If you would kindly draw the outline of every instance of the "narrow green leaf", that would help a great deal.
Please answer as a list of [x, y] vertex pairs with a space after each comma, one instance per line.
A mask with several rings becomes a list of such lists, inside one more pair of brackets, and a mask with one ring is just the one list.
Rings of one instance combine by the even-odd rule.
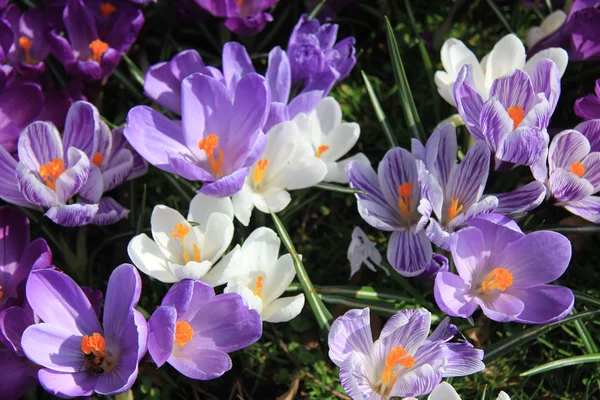
[[327, 0], [321, 0], [320, 3], [315, 6], [308, 16], [308, 19], [309, 21], [315, 18], [318, 14], [322, 8], [325, 4]]
[[591, 224], [589, 225], [580, 226], [558, 225], [543, 225], [536, 227], [532, 229], [526, 229], [526, 233], [527, 232], [542, 230], [549, 230], [564, 234], [594, 235], [600, 233], [600, 225]]
[[341, 186], [329, 183], [322, 182], [322, 183], [315, 185], [314, 187], [325, 190], [343, 193], [352, 194], [364, 194], [367, 193], [361, 190], [350, 187], [345, 186]]
[[271, 215], [278, 233], [286, 248], [292, 257], [297, 276], [309, 304], [316, 318], [320, 328], [329, 332], [333, 318], [328, 309], [327, 309], [318, 295], [288, 234], [280, 219], [271, 211]]
[[593, 353], [595, 354], [584, 355], [566, 358], [565, 359], [557, 360], [538, 366], [519, 375], [522, 377], [524, 377], [538, 374], [569, 366], [577, 365], [587, 363], [596, 363], [600, 362], [600, 353]]
[[574, 294], [576, 299], [581, 302], [584, 302], [590, 305], [600, 308], [600, 299], [594, 297], [577, 291], [573, 291]]
[[388, 18], [386, 16], [386, 26], [387, 40], [394, 73], [398, 87], [407, 126], [413, 137], [425, 143], [426, 139], [414, 101], [408, 81], [403, 65], [402, 59], [393, 29]]
[[[590, 333], [586, 327], [581, 320], [575, 320], [574, 323], [576, 329], [581, 339], [588, 354], [598, 353], [598, 348], [593, 339]], [[572, 312], [576, 312], [575, 308]]]
[[173, 187], [188, 203], [190, 202], [192, 197], [191, 198], [190, 192], [189, 192], [183, 188], [181, 184], [172, 174], [165, 172], [161, 173], [169, 182]]
[[120, 81], [120, 82], [134, 97], [137, 101], [141, 101], [144, 97], [141, 91], [137, 86], [133, 84], [131, 79], [123, 74], [120, 70], [116, 69], [113, 73], [113, 76]]
[[510, 25], [506, 19], [501, 11], [494, 2], [493, 0], [486, 0], [488, 4], [490, 7], [498, 17], [501, 22], [510, 33], [514, 33]]
[[361, 71], [362, 76], [365, 83], [366, 89], [372, 104], [377, 118], [381, 125], [385, 135], [389, 143], [391, 148], [398, 147], [398, 143], [388, 122], [385, 114], [382, 109], [378, 99], [368, 78], [364, 71]]
[[144, 86], [144, 75], [138, 66], [125, 54], [123, 54], [122, 57], [125, 61], [129, 69], [130, 74], [131, 74], [134, 79], [140, 86]]
[[[414, 302], [414, 299], [410, 297], [398, 295], [397, 292], [393, 291], [378, 289], [368, 286], [355, 287], [347, 286], [323, 286], [315, 285], [314, 288], [320, 294], [338, 296], [352, 298], [362, 300], [385, 301], [404, 302]], [[290, 291], [298, 291], [302, 289], [300, 285], [293, 284], [287, 289]]]
[[600, 310], [594, 310], [569, 316], [561, 321], [542, 326], [538, 326], [530, 328], [520, 333], [502, 340], [485, 349], [484, 358], [483, 362], [488, 363], [522, 345], [562, 325], [570, 322], [600, 314]]
[[320, 295], [322, 301], [329, 304], [340, 304], [348, 307], [354, 309], [361, 309], [368, 308], [372, 311], [376, 313], [384, 316], [389, 317], [397, 313], [399, 310], [390, 305], [384, 304], [375, 304], [372, 302], [363, 302], [355, 300], [351, 300], [344, 297], [333, 296], [327, 295]]

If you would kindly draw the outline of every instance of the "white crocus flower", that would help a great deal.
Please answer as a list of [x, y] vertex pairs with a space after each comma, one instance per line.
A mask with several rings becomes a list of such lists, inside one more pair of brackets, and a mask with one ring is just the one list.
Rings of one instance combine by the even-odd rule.
[[[446, 382], [442, 382], [432, 391], [427, 400], [461, 400], [460, 396], [458, 395], [456, 391], [451, 385]], [[510, 398], [505, 392], [501, 391], [496, 400], [510, 400]], [[411, 396], [410, 398], [406, 398], [403, 400], [418, 400]]]
[[327, 174], [323, 180], [327, 182], [348, 183], [348, 179], [345, 173], [345, 166], [352, 161], [370, 162], [364, 154], [359, 153], [341, 161], [337, 161], [351, 150], [359, 139], [361, 129], [357, 123], [349, 122], [342, 122], [342, 112], [339, 104], [333, 97], [326, 97], [319, 102], [315, 110], [308, 114], [298, 114], [294, 119], [303, 135], [312, 145], [315, 157], [319, 158], [327, 165]]
[[227, 283], [224, 292], [235, 292], [242, 296], [250, 308], [259, 311], [263, 321], [272, 322], [285, 322], [295, 318], [301, 311], [305, 303], [304, 293], [296, 296], [280, 298], [296, 275], [292, 259], [289, 253], [278, 258], [281, 241], [273, 230], [265, 227], [261, 227], [252, 232], [241, 247], [237, 247], [230, 253], [235, 253], [232, 257], [234, 261], [215, 267], [212, 272], [214, 286]]
[[485, 102], [489, 97], [489, 91], [494, 80], [510, 74], [518, 69], [527, 72], [531, 71], [538, 62], [544, 59], [549, 59], [556, 64], [562, 77], [567, 66], [568, 60], [568, 53], [563, 48], [549, 48], [537, 53], [527, 61], [525, 48], [521, 40], [515, 34], [508, 34], [495, 45], [492, 51], [479, 62], [474, 54], [467, 47], [464, 43], [457, 39], [452, 38], [445, 41], [441, 50], [441, 59], [444, 70], [435, 72], [435, 81], [441, 96], [449, 103], [455, 106], [453, 91], [454, 84], [459, 73], [463, 66], [468, 64], [472, 66], [473, 76], [476, 90]]
[[287, 190], [293, 190], [307, 188], [321, 182], [328, 171], [323, 161], [315, 157], [312, 147], [308, 141], [301, 135], [295, 122], [287, 121], [276, 125], [267, 132], [267, 143], [262, 157], [252, 166], [241, 190], [231, 197], [236, 218], [247, 227], [254, 206], [265, 213], [282, 211], [291, 201], [291, 197]]
[[563, 10], [557, 10], [552, 13], [545, 18], [540, 26], [536, 26], [529, 29], [527, 35], [527, 44], [530, 49], [541, 40], [550, 35], [560, 28], [564, 23], [568, 15]]
[[[364, 264], [369, 269], [375, 272], [376, 270], [376, 265], [381, 267], [382, 257], [379, 251], [378, 251], [374, 242], [370, 241], [368, 237], [361, 228], [355, 227], [352, 235], [352, 239], [348, 250], [347, 255], [351, 268], [350, 278], [359, 271], [361, 266]], [[387, 270], [383, 269], [389, 274]]]
[[[153, 240], [145, 234], [136, 235], [128, 244], [128, 253], [133, 263], [139, 270], [156, 279], [166, 283], [171, 283], [187, 278], [199, 280], [210, 279], [211, 268], [226, 250], [232, 239], [234, 230], [233, 223], [233, 207], [229, 198], [215, 198], [198, 194], [191, 200], [188, 218], [184, 218], [178, 211], [163, 205], [159, 205], [154, 208], [151, 218], [151, 228]], [[231, 257], [226, 257], [218, 264], [225, 264], [231, 261]]]

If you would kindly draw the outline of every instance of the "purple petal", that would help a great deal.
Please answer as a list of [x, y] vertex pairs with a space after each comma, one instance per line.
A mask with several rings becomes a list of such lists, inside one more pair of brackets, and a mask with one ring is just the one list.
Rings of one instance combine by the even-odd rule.
[[336, 365], [341, 366], [349, 355], [356, 351], [366, 354], [369, 354], [373, 345], [373, 340], [371, 332], [369, 307], [362, 310], [353, 309], [347, 312], [333, 322], [328, 337], [329, 357]]
[[[410, 195], [411, 202], [417, 203], [420, 198], [420, 188], [418, 182], [418, 177], [416, 160], [412, 154], [403, 148], [394, 148], [387, 152], [378, 167], [378, 173], [379, 186], [387, 203], [394, 208], [398, 220], [402, 220], [399, 209], [396, 205], [399, 197], [398, 191], [401, 186], [408, 183], [412, 186], [412, 192]], [[413, 206], [408, 209], [412, 211]]]
[[227, 88], [232, 92], [234, 91], [240, 79], [246, 74], [255, 72], [255, 70], [244, 46], [235, 42], [227, 42], [223, 48], [222, 54], [223, 66], [223, 73]]
[[249, 168], [242, 168], [229, 175], [212, 182], [205, 182], [202, 186], [199, 192], [210, 196], [219, 197], [228, 197], [240, 191], [243, 186], [245, 178], [248, 173]]
[[148, 350], [152, 358], [158, 367], [162, 366], [168, 359], [171, 355], [174, 346], [175, 336], [175, 325], [177, 318], [177, 312], [174, 307], [168, 306], [160, 306], [152, 315], [148, 322], [149, 329], [148, 344]]
[[67, 114], [65, 125], [63, 140], [64, 149], [67, 150], [72, 146], [84, 152], [89, 158], [93, 157], [94, 141], [95, 136], [100, 129], [100, 117], [97, 109], [90, 103], [82, 101], [78, 101], [71, 105]]
[[0, 282], [5, 291], [10, 276], [17, 278], [14, 274], [19, 272], [20, 267], [19, 262], [30, 240], [29, 229], [29, 221], [25, 215], [14, 209], [3, 205], [0, 209], [0, 263], [1, 267]]
[[473, 277], [484, 260], [484, 254], [486, 250], [486, 244], [483, 233], [479, 228], [468, 227], [456, 233], [451, 244], [451, 250], [453, 259], [458, 272], [461, 278], [469, 285], [471, 284]]
[[109, 279], [106, 294], [104, 309], [103, 325], [106, 336], [116, 340], [122, 337], [123, 333], [131, 319], [132, 310], [137, 306], [141, 292], [141, 279], [135, 267], [129, 264], [122, 264], [113, 271]]
[[402, 310], [392, 316], [386, 323], [382, 331], [378, 341], [386, 347], [389, 345], [393, 346], [399, 344], [409, 353], [413, 354], [423, 343], [429, 334], [431, 323], [431, 313], [423, 308], [415, 308], [417, 309]]
[[100, 318], [101, 314], [102, 304], [104, 296], [101, 290], [94, 290], [90, 288], [85, 286], [81, 286], [82, 290], [90, 302], [94, 310], [97, 317]]
[[193, 345], [193, 342], [189, 342], [180, 352], [174, 351], [172, 356], [168, 359], [168, 363], [172, 365], [177, 370], [182, 374], [192, 379], [207, 380], [218, 378], [226, 372], [231, 369], [232, 365], [230, 357], [224, 352], [217, 350]]
[[478, 305], [470, 294], [470, 287], [459, 276], [449, 272], [441, 272], [436, 275], [434, 290], [434, 294], [437, 305], [442, 311], [452, 316], [466, 318], [470, 317], [476, 309]]
[[98, 206], [98, 210], [91, 221], [90, 224], [101, 226], [113, 224], [127, 217], [130, 211], [121, 206], [117, 201], [110, 197], [104, 197], [99, 200]]
[[131, 173], [134, 167], [134, 157], [132, 153], [129, 149], [120, 149], [117, 153], [112, 155], [108, 164], [103, 172], [103, 184], [104, 192], [108, 192], [127, 180]]
[[585, 170], [585, 172], [581, 178], [588, 180], [594, 187], [594, 192], [597, 193], [600, 189], [600, 152], [594, 152], [586, 156], [581, 162]]
[[535, 93], [543, 93], [550, 104], [550, 114], [552, 114], [558, 101], [561, 91], [561, 74], [556, 64], [549, 59], [543, 59], [535, 64], [532, 70], [528, 71], [533, 87]]
[[[19, 298], [24, 298], [25, 283], [29, 275], [32, 270], [43, 269], [49, 267], [52, 262], [52, 253], [46, 241], [42, 238], [38, 238], [27, 245], [17, 266], [14, 270], [9, 281], [3, 283], [4, 297], [12, 293], [16, 294]], [[5, 262], [5, 273], [10, 271], [10, 264]], [[12, 244], [18, 249], [20, 245]], [[6, 253], [10, 252], [6, 249]]]
[[583, 119], [587, 120], [598, 119], [600, 118], [600, 98], [593, 94], [591, 94], [584, 97], [577, 99], [575, 103], [574, 108], [576, 115]]
[[506, 293], [500, 293], [497, 297], [486, 300], [485, 301], [478, 298], [474, 301], [477, 301], [481, 307], [484, 314], [491, 319], [498, 322], [509, 322], [514, 321], [523, 310], [524, 308], [524, 303], [516, 297]]
[[487, 182], [489, 168], [490, 152], [488, 146], [482, 141], [477, 141], [469, 150], [461, 163], [453, 169], [449, 177], [448, 186], [446, 190], [447, 195], [452, 202], [458, 200], [458, 204], [462, 205], [465, 210], [480, 199]]
[[53, 270], [44, 269], [31, 272], [27, 282], [26, 291], [28, 301], [35, 313], [42, 321], [62, 328], [71, 334], [90, 335], [96, 332], [102, 332], [99, 322], [89, 301], [78, 285], [64, 273]]
[[576, 126], [574, 129], [575, 130], [583, 134], [589, 141], [592, 152], [600, 152], [600, 119], [594, 119], [596, 120], [586, 121]]
[[40, 181], [35, 172], [30, 171], [24, 163], [18, 163], [16, 171], [16, 179], [19, 190], [30, 205], [46, 207], [52, 207], [61, 203], [54, 191]]
[[490, 146], [492, 152], [496, 152], [498, 150], [499, 144], [503, 139], [513, 131], [514, 123], [503, 106], [497, 99], [493, 98], [487, 101], [482, 107], [480, 121], [482, 134], [486, 143]]
[[548, 183], [552, 196], [559, 201], [575, 201], [584, 199], [594, 193], [594, 187], [588, 180], [581, 178], [574, 174], [563, 169], [556, 169], [550, 176]]
[[443, 227], [437, 221], [431, 218], [425, 232], [430, 241], [437, 246], [445, 250], [450, 250], [450, 246], [453, 239], [454, 234]]
[[56, 193], [59, 199], [63, 203], [65, 203], [83, 187], [88, 178], [90, 170], [90, 161], [86, 155], [82, 151], [72, 147], [68, 149], [67, 156], [67, 162], [65, 163], [66, 171], [61, 174], [56, 180]]
[[562, 204], [567, 210], [576, 215], [578, 215], [587, 220], [596, 223], [600, 223], [600, 197], [594, 196], [590, 196], [583, 199], [575, 201], [572, 201]]
[[546, 196], [546, 188], [544, 184], [538, 181], [534, 181], [507, 193], [495, 194], [494, 195], [498, 200], [498, 206], [495, 210], [496, 213], [504, 214], [521, 213], [531, 211], [540, 205]]
[[16, 149], [19, 136], [24, 128], [38, 117], [44, 106], [44, 97], [39, 85], [32, 83], [27, 83], [13, 85], [0, 91], [0, 146], [7, 150], [8, 152], [12, 152]]
[[536, 128], [521, 127], [513, 131], [507, 135], [500, 141], [496, 154], [497, 157], [504, 161], [510, 162], [519, 165], [532, 165], [536, 163], [543, 151], [543, 149], [547, 144], [545, 135], [548, 135], [545, 132]]
[[286, 53], [278, 46], [271, 50], [269, 54], [268, 67], [265, 75], [268, 86], [271, 92], [271, 101], [287, 104], [289, 98], [291, 87], [291, 70], [289, 60]]
[[266, 121], [263, 127], [264, 132], [268, 132], [274, 126], [282, 122], [288, 121], [292, 119], [289, 115], [288, 107], [285, 103], [280, 103], [272, 102], [270, 106], [269, 113]]
[[48, 368], [54, 371], [67, 372], [78, 372], [86, 369], [85, 360], [85, 355], [81, 350], [81, 346], [82, 336], [75, 334], [64, 329], [59, 326], [46, 323], [30, 325], [23, 333], [21, 344], [25, 355], [33, 362], [43, 367]]
[[[439, 182], [441, 187], [445, 188], [450, 178], [450, 174], [453, 167], [456, 163], [457, 149], [456, 130], [451, 123], [445, 123], [436, 128], [427, 142], [426, 147], [426, 155], [424, 160], [430, 173], [432, 173]], [[488, 156], [488, 165], [489, 163], [489, 154]]]
[[475, 83], [473, 78], [472, 65], [464, 65], [461, 69], [456, 79], [453, 90], [456, 107], [467, 128], [473, 137], [484, 140], [485, 138], [480, 129], [480, 116], [482, 112], [483, 100], [475, 88]]
[[210, 286], [203, 284], [196, 284], [195, 280], [185, 279], [174, 284], [169, 290], [161, 302], [161, 306], [171, 306], [175, 308], [178, 318], [185, 314], [193, 297], [194, 299], [194, 307], [198, 307], [210, 301], [215, 296], [214, 291]]
[[15, 400], [21, 398], [30, 389], [37, 385], [37, 372], [38, 368], [33, 365], [27, 358], [14, 354], [10, 349], [0, 349], [0, 365], [2, 365], [2, 374], [0, 374], [0, 392], [6, 400]]
[[214, 181], [214, 178], [211, 173], [199, 166], [195, 160], [192, 160], [188, 157], [183, 157], [179, 154], [175, 153], [167, 152], [168, 160], [171, 170], [176, 174], [188, 180], [197, 181]]
[[79, 191], [79, 194], [84, 201], [92, 203], [98, 203], [100, 200], [104, 192], [103, 177], [102, 171], [99, 168], [92, 164], [89, 169], [89, 173], [86, 181]]
[[19, 185], [16, 179], [17, 162], [4, 148], [0, 146], [0, 198], [9, 203], [29, 208], [34, 207], [24, 196], [19, 189]]
[[300, 113], [304, 113], [307, 114], [311, 112], [315, 109], [317, 105], [324, 96], [322, 91], [318, 90], [313, 90], [315, 91], [310, 91], [301, 93], [289, 102], [288, 109], [290, 120]]
[[22, 334], [26, 328], [34, 323], [32, 314], [20, 307], [12, 306], [0, 312], [0, 342], [10, 349], [10, 351], [15, 353], [17, 356], [22, 357], [24, 356], [21, 345]]
[[431, 259], [433, 253], [431, 243], [423, 230], [419, 233], [415, 233], [410, 229], [393, 232], [389, 240], [387, 254], [387, 259], [397, 272], [404, 276], [410, 277], [418, 275], [424, 270]]
[[264, 12], [257, 15], [246, 18], [242, 17], [235, 17], [226, 19], [224, 24], [230, 31], [239, 35], [246, 36], [250, 36], [262, 31], [266, 23], [272, 21], [273, 17], [268, 13]]
[[511, 290], [510, 294], [520, 299], [524, 304], [523, 312], [515, 319], [515, 322], [534, 324], [547, 324], [561, 320], [571, 312], [574, 304], [574, 296], [571, 290], [563, 286], [547, 285], [543, 285], [532, 288], [517, 290]]
[[63, 148], [60, 136], [58, 131], [52, 124], [45, 122], [38, 121], [29, 125], [23, 132], [19, 139], [18, 149], [19, 155], [19, 162], [24, 164], [29, 170], [37, 172], [41, 166], [56, 159], [63, 159]]
[[94, 388], [98, 378], [98, 376], [86, 371], [74, 373], [65, 373], [53, 371], [49, 369], [41, 369], [38, 374], [39, 382], [46, 391], [55, 396], [66, 398], [70, 398], [84, 396], [91, 396], [94, 392]]
[[588, 139], [582, 134], [574, 130], [567, 130], [560, 133], [553, 138], [550, 144], [548, 156], [548, 161], [551, 173], [558, 168], [569, 170], [572, 164], [576, 162], [580, 162], [586, 156], [590, 153], [591, 148]]
[[92, 53], [88, 45], [94, 40], [98, 39], [98, 35], [95, 22], [91, 13], [87, 8], [82, 0], [68, 0], [63, 16], [63, 21], [74, 51], [77, 53], [82, 53], [83, 58]]
[[531, 79], [528, 74], [520, 70], [516, 70], [510, 75], [501, 77], [495, 80], [494, 81], [490, 89], [490, 98], [496, 97], [505, 109], [512, 107], [519, 107], [527, 112], [533, 105], [535, 94]]

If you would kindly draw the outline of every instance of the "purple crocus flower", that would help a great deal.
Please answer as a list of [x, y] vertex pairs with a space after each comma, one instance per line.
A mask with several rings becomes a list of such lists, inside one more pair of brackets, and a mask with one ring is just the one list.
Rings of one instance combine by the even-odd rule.
[[12, 154], [16, 149], [19, 136], [24, 128], [36, 119], [40, 114], [44, 107], [44, 95], [39, 85], [32, 83], [14, 84], [7, 87], [3, 87], [0, 81], [0, 146], [6, 151]]
[[216, 295], [210, 286], [202, 282], [189, 279], [185, 279], [173, 285], [164, 298], [160, 306], [149, 319], [148, 351], [159, 368], [167, 362], [184, 375], [193, 379], [207, 380], [217, 378], [233, 367], [228, 353], [242, 349], [256, 342], [262, 336], [262, 325], [260, 314], [255, 310], [249, 310], [242, 297], [235, 293]]
[[347, 37], [336, 44], [338, 25], [327, 23], [321, 25], [317, 19], [308, 20], [308, 16], [304, 13], [295, 27], [288, 42], [288, 55], [290, 60], [293, 84], [303, 81], [303, 92], [315, 90], [322, 90], [324, 97], [328, 94], [334, 84], [344, 79], [350, 72], [356, 63], [355, 50], [354, 46], [355, 42], [354, 37]]
[[270, 14], [264, 11], [272, 6], [280, 0], [193, 0], [202, 8], [216, 17], [226, 17], [225, 26], [231, 31], [240, 35], [253, 35], [258, 33], [263, 30], [267, 22], [271, 22], [273, 18]]
[[584, 97], [577, 99], [574, 106], [575, 113], [580, 117], [586, 120], [596, 119], [600, 119], [600, 79], [597, 79], [595, 85], [595, 94], [590, 94]]
[[544, 162], [549, 140], [547, 128], [551, 116], [555, 109], [560, 93], [560, 75], [557, 66], [547, 58], [533, 65], [529, 70], [516, 70], [509, 75], [496, 79], [491, 86], [489, 99], [484, 101], [475, 88], [470, 64], [463, 66], [454, 85], [454, 98], [460, 115], [472, 136], [485, 142], [495, 156], [495, 166], [497, 170], [503, 163], [531, 166], [534, 175]]
[[165, 171], [177, 174], [187, 179], [205, 182], [199, 192], [212, 196], [225, 197], [237, 193], [242, 187], [249, 170], [260, 157], [266, 144], [266, 136], [261, 129], [266, 120], [269, 109], [270, 95], [265, 80], [257, 74], [247, 74], [238, 82], [233, 97], [225, 85], [214, 78], [196, 72], [183, 80], [182, 87], [182, 122], [172, 121], [147, 106], [134, 107], [128, 114], [126, 127], [124, 133], [131, 146], [151, 164]]
[[328, 338], [329, 356], [340, 369], [340, 380], [343, 388], [352, 399], [386, 400], [392, 397], [419, 397], [430, 393], [441, 381], [445, 377], [466, 376], [484, 370], [483, 351], [476, 349], [462, 338], [452, 341], [459, 333], [458, 328], [449, 323], [449, 318], [444, 319], [430, 336], [429, 332], [431, 323], [431, 313], [423, 308], [401, 311], [392, 316], [385, 325], [378, 339], [373, 341], [370, 324], [369, 307], [362, 310], [350, 310], [333, 322]]
[[513, 321], [523, 323], [544, 324], [563, 319], [571, 310], [574, 303], [573, 293], [566, 287], [548, 284], [561, 276], [568, 266], [571, 256], [571, 244], [567, 238], [555, 232], [545, 231], [524, 234], [515, 222], [499, 214], [487, 214], [471, 220], [468, 227], [458, 232], [451, 244], [451, 253], [459, 275], [448, 272], [442, 272], [437, 275], [434, 290], [436, 302], [441, 309], [449, 315], [466, 318], [471, 316], [479, 306], [490, 319], [500, 322], [508, 322]]
[[95, 10], [87, 7], [83, 0], [68, 0], [63, 13], [63, 20], [69, 40], [62, 36], [58, 30], [50, 31], [49, 40], [52, 52], [61, 62], [69, 73], [88, 80], [98, 80], [106, 77], [112, 73], [119, 63], [122, 54], [127, 52], [135, 40], [144, 22], [142, 11], [131, 5], [117, 7], [109, 1], [101, 4], [107, 4], [111, 7], [99, 8], [100, 17]]
[[596, 60], [600, 58], [600, 38], [598, 35], [598, 24], [600, 24], [600, 2], [596, 0], [575, 0], [572, 4], [570, 11], [565, 21], [560, 28], [548, 36], [538, 41], [528, 54], [532, 55], [550, 47], [563, 47], [568, 53], [570, 61]]
[[557, 201], [556, 205], [564, 207], [570, 212], [594, 223], [600, 223], [600, 197], [594, 195], [600, 191], [600, 119], [583, 122], [572, 130], [563, 131], [554, 137], [550, 145], [548, 157], [548, 178], [544, 181], [548, 189], [548, 196]]
[[415, 276], [424, 271], [432, 257], [432, 246], [424, 230], [431, 213], [431, 207], [420, 207], [421, 194], [417, 170], [417, 160], [413, 155], [403, 148], [395, 148], [388, 151], [380, 163], [377, 174], [370, 165], [365, 163], [354, 161], [348, 164], [346, 171], [351, 186], [364, 192], [356, 195], [359, 213], [366, 222], [377, 229], [393, 232], [388, 243], [387, 258], [389, 262], [402, 276]]
[[27, 298], [33, 310], [43, 322], [28, 327], [23, 334], [21, 344], [25, 355], [33, 362], [41, 366], [38, 376], [41, 385], [51, 394], [66, 398], [96, 394], [113, 395], [127, 391], [133, 384], [137, 376], [139, 362], [146, 352], [147, 326], [145, 319], [135, 308], [140, 297], [141, 280], [134, 266], [125, 263], [115, 269], [109, 278], [104, 309], [103, 322], [101, 326], [92, 306], [81, 288], [65, 274], [54, 270], [34, 271], [27, 282]]

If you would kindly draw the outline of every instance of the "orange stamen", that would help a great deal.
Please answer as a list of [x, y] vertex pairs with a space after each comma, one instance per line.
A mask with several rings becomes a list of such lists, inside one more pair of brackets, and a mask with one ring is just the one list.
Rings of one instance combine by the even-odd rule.
[[512, 286], [513, 282], [513, 275], [507, 270], [503, 268], [496, 268], [488, 274], [481, 284], [481, 288], [483, 292], [495, 289], [499, 289], [500, 291], [504, 291], [508, 288]]
[[95, 152], [94, 156], [93, 154], [92, 160], [91, 160], [94, 165], [99, 166], [104, 160], [104, 156], [98, 152]]
[[244, 4], [244, 0], [236, 0], [239, 7], [242, 8], [243, 4]]
[[2, 287], [0, 284], [0, 299], [2, 299], [3, 295]]
[[518, 106], [512, 106], [507, 109], [509, 116], [513, 121], [513, 129], [516, 129], [520, 123], [521, 123], [525, 116], [525, 110], [522, 108]]
[[32, 40], [25, 36], [21, 36], [18, 41], [20, 46], [23, 50], [25, 54], [25, 62], [28, 64], [36, 64], [38, 61], [32, 58], [30, 54], [30, 50], [33, 44]]
[[257, 161], [253, 176], [253, 178], [256, 184], [260, 184], [264, 178], [267, 166], [269, 165], [269, 163], [267, 159], [261, 159]]
[[92, 54], [89, 58], [88, 60], [90, 61], [94, 61], [101, 64], [101, 60], [103, 55], [109, 48], [108, 44], [98, 39], [96, 39], [89, 44], [89, 48], [92, 50]]
[[263, 295], [262, 291], [263, 285], [263, 281], [264, 277], [259, 275], [259, 276], [256, 277], [255, 288], [255, 289], [253, 292], [254, 295], [260, 297], [262, 300]]
[[188, 322], [184, 321], [180, 321], [176, 323], [175, 336], [174, 343], [179, 344], [177, 345], [183, 346], [192, 339], [194, 333], [193, 329]]
[[218, 178], [222, 176], [222, 168], [224, 160], [224, 153], [222, 149], [218, 149], [218, 159], [214, 159], [214, 150], [218, 147], [219, 143], [219, 139], [217, 135], [213, 134], [209, 134], [206, 138], [199, 141], [198, 146], [201, 150], [205, 151], [212, 171], [213, 176]]
[[411, 210], [414, 205], [414, 200], [411, 199], [413, 186], [412, 183], [405, 183], [397, 188], [399, 196], [398, 201], [398, 205], [402, 217], [408, 219], [411, 214]]
[[582, 163], [580, 162], [574, 162], [576, 163], [572, 163], [570, 167], [570, 172], [578, 176], [578, 177], [582, 177], [585, 174], [586, 170]]
[[66, 171], [63, 160], [56, 157], [55, 159], [39, 167], [39, 173], [44, 181], [47, 187], [55, 191], [56, 187], [56, 181], [59, 176]]
[[117, 9], [115, 6], [108, 2], [102, 2], [99, 7], [101, 15], [105, 18], [106, 18], [113, 14]]
[[398, 346], [391, 349], [386, 358], [385, 363], [385, 368], [381, 375], [380, 380], [377, 385], [377, 391], [382, 397], [387, 398], [389, 395], [397, 379], [397, 374], [392, 370], [399, 365], [405, 368], [411, 368], [415, 362], [414, 357], [407, 355], [407, 351], [401, 346]]
[[316, 157], [319, 158], [323, 155], [323, 153], [327, 151], [329, 148], [330, 147], [326, 145], [322, 145], [317, 148], [317, 152], [315, 154]]
[[174, 228], [174, 231], [171, 233], [172, 237], [181, 239], [182, 241], [184, 240], [186, 235], [190, 232], [190, 228], [189, 228], [182, 224], [176, 224]]
[[100, 359], [106, 357], [105, 340], [99, 333], [94, 333], [90, 336], [86, 335], [82, 338], [80, 346], [82, 352], [87, 355], [93, 354], [96, 357]]
[[458, 198], [456, 199], [452, 199], [452, 201], [451, 206], [447, 208], [448, 214], [448, 221], [450, 221], [454, 219], [463, 209], [463, 205], [459, 205], [459, 200]]

